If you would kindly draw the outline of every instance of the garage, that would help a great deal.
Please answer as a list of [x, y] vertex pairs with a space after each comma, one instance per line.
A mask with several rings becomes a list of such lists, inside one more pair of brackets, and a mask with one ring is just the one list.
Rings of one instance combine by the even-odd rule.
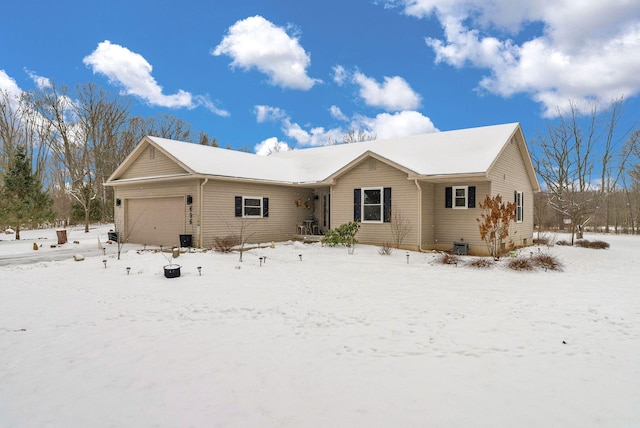
[[127, 242], [152, 245], [176, 246], [180, 244], [180, 234], [184, 234], [185, 224], [185, 200], [184, 196], [173, 197], [127, 199], [126, 208]]

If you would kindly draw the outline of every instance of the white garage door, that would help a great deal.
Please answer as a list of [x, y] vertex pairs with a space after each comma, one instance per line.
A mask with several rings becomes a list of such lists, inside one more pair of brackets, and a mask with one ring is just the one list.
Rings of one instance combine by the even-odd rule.
[[153, 245], [176, 246], [180, 244], [179, 234], [184, 234], [185, 222], [185, 197], [164, 197], [160, 198], [131, 199], [127, 200], [127, 221], [128, 242]]

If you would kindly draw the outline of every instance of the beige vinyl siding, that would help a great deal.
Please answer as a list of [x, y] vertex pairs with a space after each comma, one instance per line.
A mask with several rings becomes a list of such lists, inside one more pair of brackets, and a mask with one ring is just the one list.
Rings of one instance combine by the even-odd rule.
[[144, 177], [157, 177], [185, 173], [185, 170], [164, 154], [158, 148], [148, 145], [133, 162], [130, 167], [125, 170], [119, 179], [124, 179]]
[[435, 220], [434, 185], [430, 183], [419, 183], [422, 191], [422, 231], [421, 229], [422, 237], [422, 249], [433, 249], [435, 241]]
[[[313, 211], [314, 200], [312, 190], [287, 186], [216, 180], [209, 180], [203, 190], [203, 237], [202, 246], [211, 247], [215, 237], [223, 237], [231, 235], [238, 235], [243, 225], [246, 233], [250, 236], [247, 243], [265, 243], [273, 241], [279, 242], [292, 239], [297, 230], [296, 225], [304, 219], [311, 218]], [[243, 196], [269, 198], [269, 216], [261, 218], [249, 218], [235, 217], [235, 196]], [[294, 202], [298, 198], [311, 203], [310, 209], [306, 208], [304, 203], [298, 208]]]
[[[392, 216], [399, 212], [410, 227], [410, 231], [402, 243], [405, 248], [417, 248], [419, 235], [419, 209], [418, 190], [415, 182], [407, 179], [407, 174], [381, 161], [372, 159], [365, 159], [343, 175], [338, 178], [332, 190], [332, 211], [331, 222], [332, 228], [354, 220], [354, 189], [369, 187], [390, 187], [392, 191]], [[373, 224], [369, 223], [362, 223], [356, 238], [361, 243], [376, 244], [393, 243], [390, 223]], [[376, 169], [372, 169], [372, 160]]]
[[[459, 182], [435, 185], [433, 196], [434, 216], [437, 220], [434, 227], [434, 249], [442, 251], [447, 251], [452, 249], [454, 241], [462, 241], [468, 243], [470, 252], [474, 254], [482, 254], [486, 253], [486, 245], [480, 238], [477, 219], [482, 214], [479, 205], [490, 191], [490, 186], [488, 182]], [[445, 208], [445, 188], [455, 186], [476, 186], [476, 208], [461, 209]]]
[[[181, 234], [189, 234], [193, 235], [193, 241], [195, 246], [197, 243], [199, 228], [198, 230], [199, 202], [198, 198], [199, 192], [198, 180], [194, 179], [188, 180], [165, 182], [157, 182], [133, 183], [129, 185], [123, 185], [115, 187], [115, 198], [121, 200], [121, 206], [114, 206], [114, 219], [117, 229], [123, 233], [130, 228], [141, 227], [145, 227], [144, 218], [138, 219], [136, 224], [129, 225], [125, 223], [125, 214], [127, 213], [128, 201], [134, 199], [152, 199], [157, 198], [180, 197], [186, 202], [186, 195], [191, 195], [193, 199], [193, 203], [189, 206], [184, 202], [184, 224]], [[133, 219], [126, 219], [131, 221], [133, 223]], [[143, 244], [148, 242], [137, 242]]]
[[491, 195], [494, 196], [498, 194], [502, 195], [504, 201], [509, 202], [514, 202], [514, 191], [519, 191], [523, 192], [524, 201], [523, 222], [519, 223], [512, 223], [510, 236], [516, 246], [532, 245], [533, 232], [534, 198], [531, 183], [525, 169], [523, 158], [519, 148], [514, 139], [508, 143], [490, 171], [489, 176], [492, 181]]

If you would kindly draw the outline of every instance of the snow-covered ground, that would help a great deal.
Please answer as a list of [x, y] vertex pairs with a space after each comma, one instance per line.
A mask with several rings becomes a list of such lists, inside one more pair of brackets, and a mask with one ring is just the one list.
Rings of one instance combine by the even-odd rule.
[[[278, 243], [245, 253], [242, 264], [237, 255], [202, 252], [182, 254], [174, 261], [182, 265], [180, 278], [164, 278], [165, 256], [156, 252], [137, 252], [138, 246], [126, 246], [121, 260], [115, 259], [116, 246], [106, 244], [108, 226], [84, 234], [81, 229], [68, 229], [70, 243], [51, 249], [56, 240], [55, 230], [22, 232], [22, 243], [5, 234], [0, 237], [0, 259], [13, 260], [0, 268], [0, 427], [433, 427], [640, 427], [640, 237], [586, 235], [612, 244], [608, 250], [561, 247], [543, 248], [566, 264], [563, 272], [516, 272], [498, 266], [487, 270], [435, 263], [436, 254], [399, 251], [383, 257], [375, 247], [359, 245], [352, 256], [343, 248], [323, 248], [318, 244]], [[34, 253], [51, 261], [24, 264]], [[85, 261], [73, 261], [72, 254], [85, 254]], [[98, 237], [106, 248], [106, 257], [98, 248]], [[37, 251], [32, 250], [34, 240], [43, 246]]]

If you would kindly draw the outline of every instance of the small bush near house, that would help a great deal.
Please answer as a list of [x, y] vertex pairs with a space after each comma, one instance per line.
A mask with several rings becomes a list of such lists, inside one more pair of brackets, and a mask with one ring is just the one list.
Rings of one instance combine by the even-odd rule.
[[322, 243], [329, 246], [343, 245], [349, 247], [353, 247], [358, 241], [354, 238], [360, 227], [360, 222], [348, 222], [337, 227], [337, 228], [328, 230], [322, 239]]
[[389, 243], [388, 242], [384, 244], [378, 249], [378, 253], [381, 255], [391, 255], [393, 251], [393, 249]]
[[216, 252], [227, 253], [231, 252], [234, 247], [240, 245], [240, 240], [235, 236], [230, 235], [223, 237], [214, 237], [213, 248]]
[[557, 238], [557, 234], [549, 233], [538, 233], [537, 236], [533, 240], [534, 245], [551, 247], [555, 245]]
[[585, 239], [579, 239], [581, 240], [577, 240], [575, 245], [579, 247], [585, 248], [600, 249], [607, 249], [610, 247], [609, 243], [602, 241], [598, 240], [594, 241], [590, 241]]
[[495, 264], [494, 260], [490, 258], [476, 258], [467, 264], [470, 266], [476, 268], [490, 268], [494, 266]]
[[556, 242], [556, 245], [565, 246], [570, 246], [572, 245], [571, 242], [565, 240], [561, 240]]
[[549, 245], [549, 241], [548, 237], [544, 236], [540, 236], [542, 237], [534, 238], [533, 240], [533, 244], [536, 245]]
[[441, 258], [440, 256], [439, 262], [442, 264], [452, 265], [456, 265], [461, 262], [460, 261], [460, 257], [454, 254], [446, 253], [442, 253]]
[[535, 262], [531, 258], [517, 257], [510, 259], [507, 266], [511, 269], [519, 271], [529, 271], [534, 270], [535, 266]]
[[531, 257], [536, 267], [548, 270], [559, 271], [563, 271], [563, 266], [561, 262], [557, 258], [553, 256], [548, 254], [541, 253]]

